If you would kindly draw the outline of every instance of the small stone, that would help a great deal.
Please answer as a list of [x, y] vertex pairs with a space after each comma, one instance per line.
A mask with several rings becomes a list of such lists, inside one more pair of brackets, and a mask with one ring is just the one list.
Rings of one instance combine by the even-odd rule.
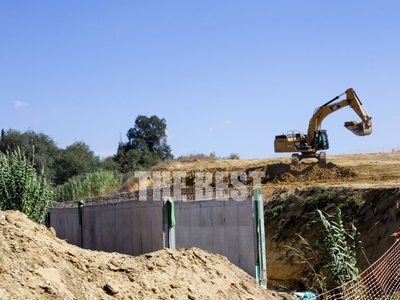
[[57, 294], [57, 292], [53, 287], [49, 286], [41, 286], [42, 289], [46, 292], [50, 294]]
[[175, 289], [179, 287], [179, 285], [175, 283], [171, 283], [170, 286], [172, 289]]
[[110, 264], [114, 266], [119, 268], [120, 266], [120, 264], [114, 260], [112, 258], [109, 262]]
[[114, 295], [119, 293], [118, 289], [112, 284], [108, 283], [102, 288], [108, 293]]

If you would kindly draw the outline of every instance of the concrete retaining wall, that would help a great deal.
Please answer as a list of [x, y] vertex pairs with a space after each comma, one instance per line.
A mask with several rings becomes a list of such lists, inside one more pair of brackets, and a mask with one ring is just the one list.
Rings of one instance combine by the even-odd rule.
[[[58, 208], [50, 209], [50, 226], [55, 228], [58, 237], [66, 240], [70, 243], [87, 249], [111, 252], [118, 252], [133, 255], [138, 255], [162, 249], [163, 245], [162, 240], [162, 202], [144, 201], [131, 201], [118, 203], [97, 205], [84, 206], [82, 216], [82, 230], [79, 224], [78, 208]], [[81, 239], [81, 229], [82, 231], [82, 242]]]
[[227, 201], [200, 201], [176, 203], [175, 207], [176, 223], [175, 232], [176, 248], [197, 247], [208, 251], [226, 256], [230, 261], [244, 270], [249, 274], [254, 275], [254, 234], [252, 212], [252, 200], [250, 196], [246, 200], [239, 202], [231, 200]]
[[[79, 224], [78, 207], [62, 208], [62, 202], [50, 211], [50, 226], [54, 227], [59, 238], [65, 239], [70, 243], [88, 249], [137, 255], [163, 249], [163, 216], [162, 201], [124, 201], [107, 204], [92, 204], [83, 207], [82, 220], [82, 228]], [[233, 263], [254, 276], [254, 248], [254, 233], [252, 203], [252, 197], [240, 202], [232, 200], [213, 200], [182, 202], [175, 202], [175, 214], [176, 218], [175, 239], [177, 248], [196, 247], [226, 256]]]

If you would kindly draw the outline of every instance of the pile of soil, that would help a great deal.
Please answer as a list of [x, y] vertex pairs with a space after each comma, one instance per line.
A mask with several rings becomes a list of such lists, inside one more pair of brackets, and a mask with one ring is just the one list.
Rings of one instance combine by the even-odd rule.
[[0, 212], [0, 299], [281, 299], [275, 294], [260, 287], [251, 276], [229, 262], [225, 257], [195, 248], [174, 250], [166, 249], [136, 257], [114, 253], [99, 252], [81, 249], [57, 238], [53, 229], [32, 222], [23, 213], [12, 211]]
[[271, 181], [275, 183], [281, 183], [308, 182], [312, 181], [325, 182], [347, 180], [358, 176], [354, 170], [348, 167], [342, 167], [332, 163], [329, 163], [323, 166], [317, 163], [303, 163], [296, 165], [281, 163], [276, 164], [267, 165], [267, 181]]

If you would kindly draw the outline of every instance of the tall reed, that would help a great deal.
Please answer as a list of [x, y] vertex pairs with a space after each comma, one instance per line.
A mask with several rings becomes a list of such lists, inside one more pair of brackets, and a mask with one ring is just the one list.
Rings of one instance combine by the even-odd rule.
[[100, 172], [91, 173], [81, 176], [76, 176], [70, 179], [65, 183], [55, 188], [55, 199], [60, 202], [65, 201], [69, 201], [78, 200], [82, 198], [85, 198], [103, 195], [112, 192], [116, 190], [121, 186], [123, 177], [120, 173], [109, 171], [98, 171]]
[[14, 152], [0, 153], [0, 210], [18, 210], [26, 214], [32, 220], [38, 223], [42, 222], [47, 212], [47, 210], [54, 197], [53, 191], [42, 171], [38, 176], [34, 167], [34, 163], [25, 157], [19, 149]]

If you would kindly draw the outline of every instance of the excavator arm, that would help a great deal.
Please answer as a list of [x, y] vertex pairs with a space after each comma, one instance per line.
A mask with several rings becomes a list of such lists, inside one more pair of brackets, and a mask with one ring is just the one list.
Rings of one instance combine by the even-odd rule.
[[[358, 123], [354, 121], [345, 122], [344, 126], [355, 134], [359, 136], [363, 136], [368, 135], [372, 132], [372, 123], [371, 121], [372, 117], [370, 117], [353, 89], [349, 87], [346, 92], [338, 96], [316, 109], [309, 123], [308, 132], [307, 138], [310, 145], [314, 144], [316, 134], [320, 128], [323, 120], [329, 115], [347, 106], [349, 106], [355, 111], [362, 121]], [[346, 99], [336, 102], [339, 98], [346, 93]]]

